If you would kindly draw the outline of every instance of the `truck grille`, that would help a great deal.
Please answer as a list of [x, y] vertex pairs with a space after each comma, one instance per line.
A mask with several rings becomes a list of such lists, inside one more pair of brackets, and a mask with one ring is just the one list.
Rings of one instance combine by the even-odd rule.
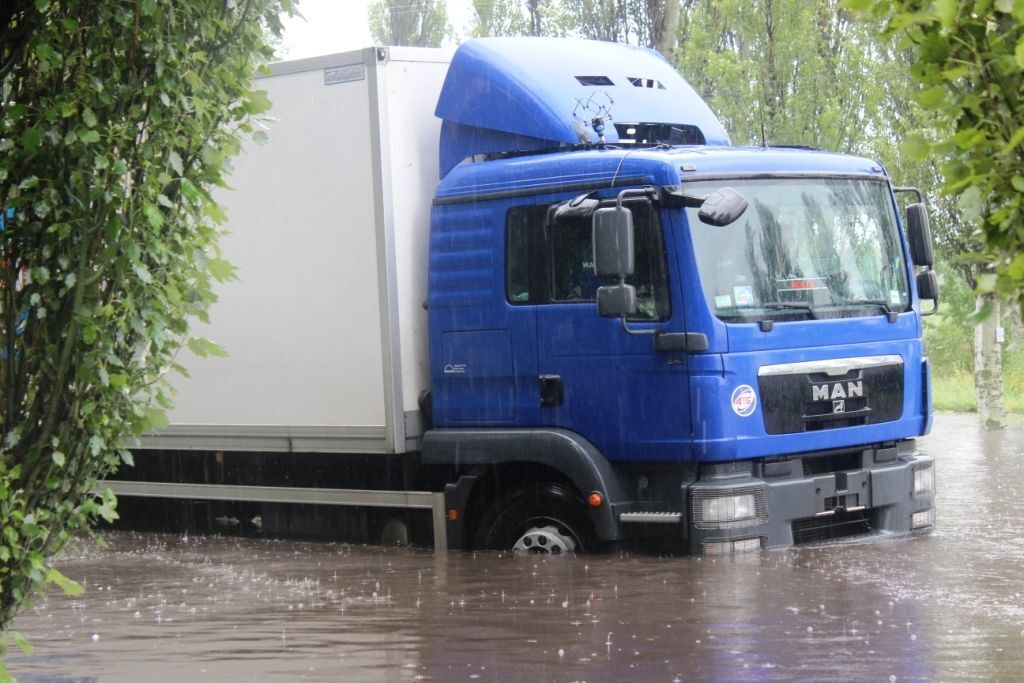
[[872, 531], [869, 510], [862, 510], [850, 513], [840, 510], [833, 515], [800, 519], [793, 522], [791, 527], [794, 545], [817, 543], [866, 534]]
[[783, 434], [815, 431], [880, 423], [898, 419], [903, 411], [904, 365], [899, 355], [765, 366], [759, 371], [758, 380], [765, 429], [770, 434]]

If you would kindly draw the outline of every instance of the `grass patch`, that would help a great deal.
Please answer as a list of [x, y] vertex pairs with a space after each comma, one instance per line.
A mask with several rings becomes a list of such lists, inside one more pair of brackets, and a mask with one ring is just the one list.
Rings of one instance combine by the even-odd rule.
[[[936, 410], [945, 411], [972, 412], [977, 410], [975, 384], [973, 374], [965, 371], [953, 372], [937, 372], [933, 370], [932, 379], [933, 403]], [[1024, 414], [1024, 372], [1020, 372], [1015, 366], [1004, 371], [1004, 402], [1006, 413]]]
[[933, 373], [932, 378], [933, 406], [935, 410], [963, 412], [973, 412], [977, 410], [976, 394], [973, 374], [964, 373]]

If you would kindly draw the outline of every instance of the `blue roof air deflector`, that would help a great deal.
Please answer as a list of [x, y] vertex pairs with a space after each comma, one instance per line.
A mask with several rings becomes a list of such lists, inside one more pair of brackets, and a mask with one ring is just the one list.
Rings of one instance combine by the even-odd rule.
[[[726, 130], [701, 98], [662, 56], [651, 49], [587, 40], [520, 37], [474, 39], [462, 44], [453, 57], [435, 112], [443, 121], [440, 145], [440, 176], [471, 155], [539, 150], [599, 141], [589, 122], [591, 117], [579, 103], [587, 100], [604, 102], [611, 115], [604, 130], [606, 143], [619, 142], [614, 122], [654, 123], [697, 128], [708, 145], [730, 145]], [[594, 98], [595, 91], [604, 91], [608, 97]]]

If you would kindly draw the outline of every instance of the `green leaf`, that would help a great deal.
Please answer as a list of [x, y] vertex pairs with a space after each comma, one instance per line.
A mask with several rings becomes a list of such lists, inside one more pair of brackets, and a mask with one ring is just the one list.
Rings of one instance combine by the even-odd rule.
[[233, 280], [236, 278], [236, 271], [234, 266], [229, 261], [219, 258], [210, 258], [206, 260], [207, 269], [210, 273], [217, 281], [222, 282]]
[[942, 25], [946, 27], [952, 26], [956, 18], [960, 5], [959, 0], [934, 0], [933, 5]]
[[169, 423], [165, 412], [155, 408], [147, 408], [145, 411], [145, 415], [149, 428], [147, 431], [157, 431], [166, 427]]
[[871, 8], [874, 3], [874, 0], [842, 0], [840, 7], [851, 10], [855, 12], [864, 12]]
[[12, 631], [11, 633], [12, 639], [18, 648], [26, 655], [32, 655], [34, 651], [34, 647], [17, 631]]
[[180, 176], [184, 174], [182, 160], [180, 156], [176, 151], [173, 150], [168, 153], [168, 162], [173, 170]]
[[87, 107], [82, 111], [82, 119], [87, 127], [92, 128], [97, 125], [97, 118], [94, 112]]
[[267, 92], [263, 90], [258, 90], [253, 92], [249, 100], [248, 114], [258, 114], [266, 112], [271, 108], [272, 104]]
[[79, 140], [86, 144], [94, 144], [100, 142], [100, 134], [95, 130], [88, 130], [83, 132], [79, 132], [78, 135]]
[[52, 459], [55, 464], [59, 467], [64, 467], [66, 458], [63, 452], [57, 451], [52, 452]]
[[963, 212], [963, 218], [969, 222], [977, 220], [982, 216], [984, 203], [981, 190], [975, 185], [971, 185], [964, 190], [960, 195], [958, 199], [958, 204]]
[[21, 145], [28, 150], [34, 150], [40, 146], [43, 138], [43, 131], [36, 127], [32, 127], [25, 130], [21, 137]]
[[931, 145], [924, 137], [919, 134], [910, 134], [904, 141], [901, 147], [903, 152], [911, 159], [916, 160], [923, 160], [928, 159], [931, 153]]
[[1015, 257], [1007, 267], [1006, 271], [1008, 275], [1015, 279], [1024, 279], [1024, 253]]
[[188, 341], [188, 348], [196, 355], [202, 357], [212, 356], [217, 357], [227, 357], [228, 354], [225, 348], [218, 344], [207, 339], [199, 337], [200, 338], [190, 338]]
[[221, 208], [220, 206], [214, 203], [210, 203], [204, 207], [203, 212], [206, 215], [217, 224], [222, 224], [227, 221], [227, 216]]
[[134, 272], [141, 281], [146, 284], [150, 284], [152, 281], [152, 276], [149, 270], [145, 264], [135, 264], [132, 268]]
[[1023, 142], [1024, 142], [1024, 125], [1022, 125], [1010, 138], [1005, 146], [1001, 149], [1000, 154], [1005, 155], [1011, 152]]
[[[116, 511], [116, 501], [108, 488], [104, 493], [104, 499], [97, 509], [98, 514], [108, 523], [112, 523], [120, 517]], [[107, 498], [107, 494], [110, 494], [110, 499]]]
[[947, 102], [949, 95], [944, 86], [935, 86], [933, 87], [924, 89], [915, 95], [915, 100], [920, 104], [927, 109], [934, 109], [938, 108]]
[[84, 587], [78, 583], [68, 578], [58, 570], [54, 568], [50, 568], [47, 573], [45, 579], [48, 583], [52, 583], [59, 587], [65, 594], [71, 597], [75, 597], [83, 595], [85, 591]]
[[143, 205], [143, 213], [148, 223], [154, 228], [160, 229], [164, 222], [164, 218], [159, 208], [155, 205], [149, 202], [145, 202]]

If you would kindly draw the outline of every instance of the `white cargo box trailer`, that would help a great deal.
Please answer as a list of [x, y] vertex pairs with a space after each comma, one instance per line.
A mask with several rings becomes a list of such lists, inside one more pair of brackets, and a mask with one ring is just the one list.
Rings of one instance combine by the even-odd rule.
[[143, 448], [305, 452], [401, 453], [416, 449], [420, 432], [417, 399], [429, 387], [425, 301], [430, 202], [438, 180], [438, 139], [441, 121], [432, 114], [452, 54], [448, 50], [417, 48], [370, 48], [359, 51], [281, 63], [257, 83], [272, 99], [265, 145], [247, 139], [228, 180], [232, 188], [216, 196], [229, 217], [221, 243], [225, 257], [237, 266], [237, 280], [219, 286], [210, 325], [196, 324], [192, 331], [227, 347], [228, 358], [182, 357], [191, 378], [172, 378], [177, 393], [167, 429], [142, 439]]

